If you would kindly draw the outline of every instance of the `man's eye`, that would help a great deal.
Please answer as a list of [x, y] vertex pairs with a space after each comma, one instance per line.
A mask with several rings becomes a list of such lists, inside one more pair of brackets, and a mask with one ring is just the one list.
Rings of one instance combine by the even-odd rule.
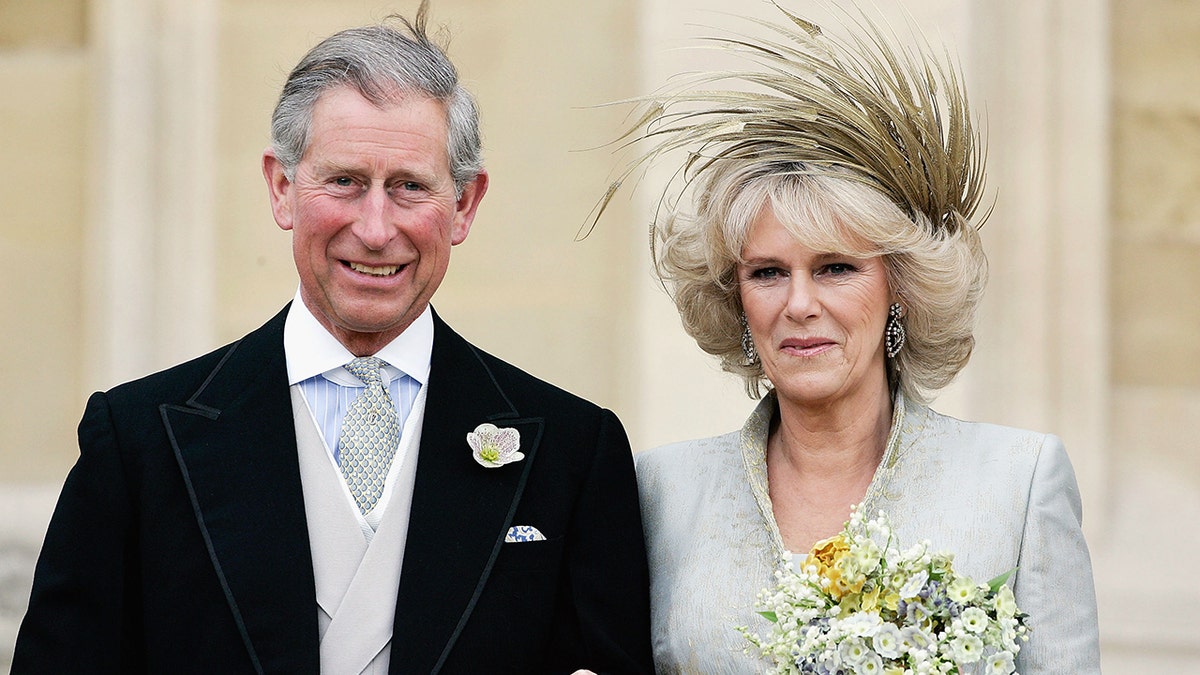
[[419, 183], [408, 181], [401, 184], [403, 190], [408, 191], [418, 191], [422, 189], [422, 187]]
[[340, 187], [350, 187], [354, 185], [354, 181], [350, 177], [341, 176], [343, 177], [338, 177], [333, 180], [334, 184]]

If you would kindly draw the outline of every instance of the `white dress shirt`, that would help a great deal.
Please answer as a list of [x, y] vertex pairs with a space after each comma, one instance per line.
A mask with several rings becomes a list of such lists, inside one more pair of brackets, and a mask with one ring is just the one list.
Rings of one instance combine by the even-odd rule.
[[[303, 302], [298, 290], [285, 321], [284, 345], [289, 385], [300, 389], [328, 450], [331, 463], [340, 476], [338, 445], [342, 424], [349, 405], [363, 391], [364, 383], [343, 367], [356, 357], [321, 325]], [[396, 407], [400, 428], [404, 428], [420, 389], [428, 382], [433, 338], [432, 309], [427, 308], [404, 332], [373, 355], [386, 362], [381, 377]], [[370, 539], [379, 525], [391, 496], [395, 474], [403, 458], [393, 458], [382, 496], [372, 511], [361, 518], [365, 536]], [[354, 498], [346, 486], [345, 495], [358, 511]]]

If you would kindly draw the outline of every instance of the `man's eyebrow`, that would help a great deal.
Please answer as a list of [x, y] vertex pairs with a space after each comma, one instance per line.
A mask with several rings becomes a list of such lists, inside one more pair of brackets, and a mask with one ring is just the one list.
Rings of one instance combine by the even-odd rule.
[[348, 164], [332, 160], [322, 160], [314, 164], [314, 169], [320, 173], [358, 173], [359, 171]]

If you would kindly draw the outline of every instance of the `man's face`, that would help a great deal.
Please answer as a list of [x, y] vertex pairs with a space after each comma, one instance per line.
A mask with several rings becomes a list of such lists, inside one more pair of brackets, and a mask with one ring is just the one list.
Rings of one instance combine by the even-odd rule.
[[324, 92], [313, 108], [308, 147], [290, 181], [271, 149], [264, 153], [263, 170], [270, 189], [274, 218], [282, 229], [292, 231], [294, 258], [300, 280], [301, 298], [317, 320], [355, 355], [371, 355], [402, 332], [424, 310], [447, 271], [451, 247], [465, 240], [487, 184], [486, 172], [464, 187], [461, 197], [457, 198], [449, 167], [446, 114], [442, 103], [415, 94], [379, 108], [349, 87], [340, 87]]

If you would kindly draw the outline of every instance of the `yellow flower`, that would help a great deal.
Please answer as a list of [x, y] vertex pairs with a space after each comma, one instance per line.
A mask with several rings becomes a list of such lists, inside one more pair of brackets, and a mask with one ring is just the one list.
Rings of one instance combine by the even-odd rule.
[[892, 612], [896, 612], [897, 611], [900, 598], [899, 594], [893, 590], [889, 589], [883, 596], [882, 601], [882, 605]]
[[804, 569], [813, 571], [818, 575], [829, 580], [829, 591], [835, 599], [839, 599], [844, 592], [841, 588], [841, 572], [838, 568], [838, 562], [848, 553], [849, 545], [843, 536], [839, 535], [817, 542], [805, 560]]
[[825, 576], [828, 569], [836, 565], [839, 560], [846, 555], [849, 550], [849, 545], [844, 536], [840, 534], [833, 537], [817, 542], [805, 561], [804, 567], [815, 566], [818, 574]]
[[862, 611], [877, 611], [879, 605], [880, 587], [877, 585], [870, 590], [862, 594], [860, 602], [860, 607]]

